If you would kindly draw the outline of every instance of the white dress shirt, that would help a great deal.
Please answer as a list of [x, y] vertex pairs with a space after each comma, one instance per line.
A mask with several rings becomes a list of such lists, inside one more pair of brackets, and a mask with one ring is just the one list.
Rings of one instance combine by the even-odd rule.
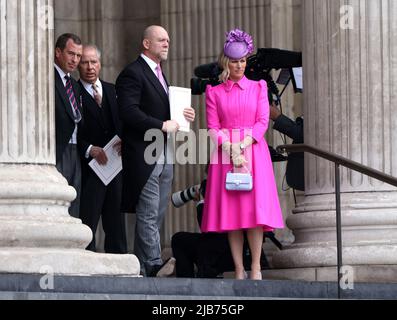
[[142, 53], [141, 56], [149, 66], [151, 70], [152, 70], [156, 77], [157, 79], [157, 70], [156, 72], [157, 63]]
[[[95, 101], [94, 92], [92, 85], [94, 84], [83, 81], [85, 80], [80, 79], [80, 81], [83, 85], [85, 89], [93, 98]], [[101, 81], [98, 78], [95, 83], [95, 84], [97, 87], [98, 92], [103, 98], [103, 89]]]

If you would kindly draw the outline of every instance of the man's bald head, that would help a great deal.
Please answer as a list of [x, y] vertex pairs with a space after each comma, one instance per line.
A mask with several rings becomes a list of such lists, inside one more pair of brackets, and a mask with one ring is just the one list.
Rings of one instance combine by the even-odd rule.
[[159, 32], [167, 32], [163, 27], [156, 25], [152, 25], [148, 27], [144, 30], [142, 37], [142, 40], [148, 39], [150, 40], [154, 38]]
[[168, 56], [169, 41], [170, 41], [167, 31], [163, 27], [155, 25], [153, 25], [146, 28], [143, 34], [143, 38], [142, 42], [143, 48], [143, 53], [151, 59], [157, 63], [159, 63], [162, 61], [167, 60]]

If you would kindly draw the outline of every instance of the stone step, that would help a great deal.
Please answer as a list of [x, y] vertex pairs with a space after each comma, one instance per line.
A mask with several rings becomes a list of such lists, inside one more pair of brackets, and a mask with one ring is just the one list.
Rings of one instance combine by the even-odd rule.
[[[254, 281], [250, 280], [216, 279], [190, 279], [168, 278], [138, 278], [105, 276], [101, 277], [95, 276], [90, 277], [84, 276], [63, 276], [39, 275], [15, 274], [1, 274], [0, 279], [0, 298], [9, 299], [137, 299], [147, 300], [154, 299], [197, 299], [213, 300], [218, 299], [337, 299], [337, 286], [335, 282], [314, 282], [283, 280], [279, 281], [271, 280]], [[353, 290], [342, 290], [342, 298], [351, 299], [397, 299], [397, 284], [375, 283], [356, 283]]]

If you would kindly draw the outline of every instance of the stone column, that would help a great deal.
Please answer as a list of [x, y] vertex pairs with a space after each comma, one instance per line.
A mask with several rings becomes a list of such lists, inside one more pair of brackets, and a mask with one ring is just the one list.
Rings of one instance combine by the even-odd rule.
[[[302, 51], [301, 42], [302, 26], [301, 21], [295, 18], [301, 16], [302, 0], [268, 0], [266, 8], [266, 26], [262, 32], [266, 32], [266, 42], [265, 46], [269, 48], [276, 48], [299, 52]], [[293, 190], [288, 185], [285, 179], [287, 162], [278, 162], [273, 164], [275, 176], [279, 191], [278, 195], [283, 214], [286, 219], [291, 213], [295, 205]], [[291, 82], [281, 97], [282, 109], [284, 114], [293, 120], [302, 115], [301, 106], [301, 94], [295, 94]], [[291, 139], [272, 129], [273, 121], [270, 120], [267, 135], [267, 140], [269, 145], [275, 147], [287, 143], [292, 143]], [[287, 227], [275, 231], [276, 237], [283, 245], [293, 243], [294, 237], [290, 229]], [[272, 267], [272, 255], [279, 249], [269, 240], [265, 242], [264, 249], [270, 264]], [[277, 81], [280, 70], [272, 70], [273, 79]], [[295, 194], [298, 200], [302, 197], [302, 191], [296, 191]], [[280, 92], [283, 90], [284, 86], [279, 86]]]
[[53, 0], [0, 0], [0, 127], [0, 261], [0, 273], [40, 273], [43, 269], [58, 274], [75, 274], [80, 275], [103, 274], [126, 275], [135, 276], [139, 274], [139, 262], [134, 255], [109, 255], [97, 254], [84, 250], [92, 237], [90, 229], [68, 214], [68, 207], [76, 195], [75, 191], [55, 168], [54, 68], [53, 63], [54, 42], [53, 25]]
[[[397, 176], [397, 134], [396, 130], [397, 116], [393, 109], [397, 102], [397, 45], [394, 40], [397, 36], [397, 4], [393, 1], [372, 0], [368, 1], [344, 1], [329, 0], [325, 1], [303, 1], [304, 106], [305, 124], [305, 142], [316, 147], [335, 153], [391, 175]], [[341, 172], [343, 243], [343, 264], [354, 266], [358, 272], [356, 280], [391, 280], [396, 278], [397, 250], [397, 195], [396, 188], [344, 168]], [[306, 197], [287, 221], [296, 238], [295, 243], [273, 257], [274, 266], [280, 268], [327, 267], [336, 266], [335, 203], [334, 165], [312, 156], [306, 156]], [[376, 264], [394, 272], [366, 272], [374, 269]], [[336, 272], [330, 277], [335, 280]]]

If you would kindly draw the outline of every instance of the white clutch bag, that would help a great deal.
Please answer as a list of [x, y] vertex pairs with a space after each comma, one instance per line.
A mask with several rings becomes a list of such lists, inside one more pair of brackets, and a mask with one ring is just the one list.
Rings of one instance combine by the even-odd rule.
[[253, 181], [251, 173], [247, 172], [248, 173], [240, 173], [228, 172], [226, 176], [226, 190], [233, 191], [251, 191], [253, 188]]

